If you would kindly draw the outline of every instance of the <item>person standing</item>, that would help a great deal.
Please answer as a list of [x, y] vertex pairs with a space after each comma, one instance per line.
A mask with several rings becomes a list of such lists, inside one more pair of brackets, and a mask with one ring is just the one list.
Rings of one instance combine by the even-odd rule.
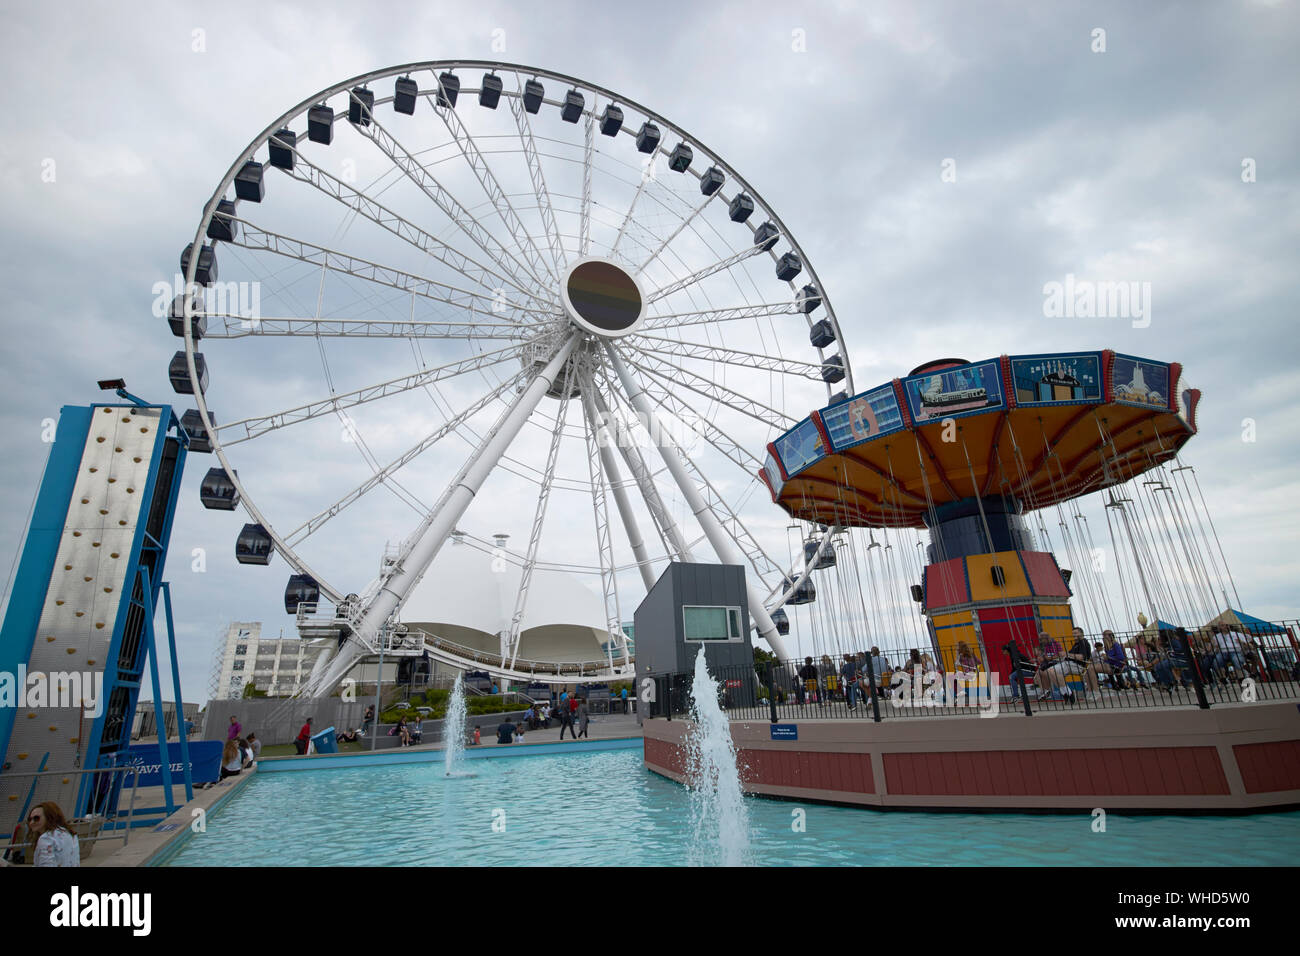
[[298, 755], [305, 755], [308, 751], [308, 746], [310, 742], [312, 718], [308, 716], [295, 741], [295, 745]]
[[848, 709], [852, 712], [856, 707], [857, 673], [857, 666], [851, 654], [845, 654], [843, 664], [840, 669], [840, 674], [844, 686]]
[[577, 736], [582, 737], [588, 737], [588, 729], [589, 721], [588, 704], [586, 698], [582, 698], [579, 703], [578, 714], [578, 727], [579, 731]]
[[228, 735], [227, 740], [236, 740], [240, 737], [242, 728], [237, 719], [233, 714], [230, 718], [230, 726], [228, 730]]
[[27, 821], [32, 833], [37, 835], [33, 864], [39, 867], [80, 867], [79, 845], [76, 837], [70, 832], [60, 807], [54, 802], [42, 802], [31, 809]]
[[628, 714], [628, 690], [625, 685], [621, 690], [622, 709], [624, 714]]
[[805, 695], [816, 695], [818, 683], [818, 672], [811, 656], [807, 656], [803, 667], [797, 673], [798, 681], [796, 689], [799, 704], [802, 705], [805, 701]]
[[572, 737], [576, 740], [576, 734], [574, 730], [574, 726], [572, 712], [567, 705], [562, 705], [559, 710], [558, 716], [560, 721], [561, 731], [560, 741], [564, 741], [565, 730], [567, 729]]

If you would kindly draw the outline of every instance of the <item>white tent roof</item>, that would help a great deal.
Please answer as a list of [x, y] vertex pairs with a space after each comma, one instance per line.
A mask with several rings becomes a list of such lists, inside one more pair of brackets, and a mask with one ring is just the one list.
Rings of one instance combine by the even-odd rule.
[[[404, 623], [437, 633], [441, 624], [476, 631], [495, 642], [497, 634], [510, 629], [523, 568], [453, 539], [446, 544], [405, 603], [399, 617]], [[601, 657], [599, 643], [608, 640], [602, 599], [571, 575], [536, 568], [531, 581], [522, 624], [521, 656], [528, 656], [529, 631], [545, 627], [552, 640], [564, 633], [564, 643], [591, 660]]]

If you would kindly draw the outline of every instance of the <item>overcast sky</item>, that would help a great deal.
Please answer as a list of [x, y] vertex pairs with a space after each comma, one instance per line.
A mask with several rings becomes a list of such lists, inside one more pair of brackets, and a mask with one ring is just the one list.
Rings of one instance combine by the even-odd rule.
[[[0, 270], [5, 296], [0, 423], [9, 453], [0, 458], [0, 539], [8, 572], [47, 456], [41, 424], [62, 406], [102, 400], [95, 379], [121, 375], [140, 396], [172, 401], [165, 369], [176, 342], [150, 313], [153, 283], [170, 278], [207, 198], [239, 151], [276, 115], [319, 89], [368, 70], [413, 61], [478, 57], [534, 64], [615, 90], [680, 124], [744, 174], [798, 238], [835, 303], [860, 388], [890, 379], [933, 357], [1105, 348], [1184, 364], [1186, 381], [1204, 391], [1197, 434], [1182, 457], [1196, 467], [1246, 610], [1271, 620], [1300, 617], [1297, 505], [1297, 299], [1300, 252], [1299, 16], [1295, 3], [955, 3], [511, 4], [479, 3], [5, 4], [0, 39], [7, 105], [0, 115]], [[185, 698], [204, 701], [215, 637], [230, 619], [262, 620], [271, 635], [290, 623], [280, 604], [284, 566], [255, 587], [228, 556], [230, 525], [216, 534], [195, 493], [208, 459], [189, 468], [172, 546]], [[1151, 320], [1045, 318], [1043, 285], [1070, 276], [1151, 284]], [[222, 555], [199, 581], [183, 560], [200, 545]]]

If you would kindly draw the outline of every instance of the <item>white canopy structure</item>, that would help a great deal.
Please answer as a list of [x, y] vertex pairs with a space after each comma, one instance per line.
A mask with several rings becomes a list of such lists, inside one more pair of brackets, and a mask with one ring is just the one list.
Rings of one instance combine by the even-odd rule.
[[[444, 645], [453, 645], [466, 651], [509, 658], [508, 639], [524, 569], [454, 538], [439, 554], [400, 610], [400, 619], [410, 632], [420, 631]], [[603, 601], [572, 575], [538, 568], [533, 573], [530, 597], [523, 614], [514, 665], [518, 667], [537, 662], [607, 664], [605, 645], [614, 639], [607, 631]]]

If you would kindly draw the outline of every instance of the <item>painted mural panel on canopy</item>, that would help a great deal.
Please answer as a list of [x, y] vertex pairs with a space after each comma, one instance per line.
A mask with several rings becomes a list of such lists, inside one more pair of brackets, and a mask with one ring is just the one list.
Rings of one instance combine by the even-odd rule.
[[1099, 402], [1102, 398], [1102, 361], [1100, 352], [1073, 354], [1049, 354], [1014, 356], [1010, 358], [1011, 381], [1017, 406], [1083, 402]]
[[1115, 401], [1146, 407], [1169, 407], [1170, 368], [1168, 364], [1116, 353], [1111, 373], [1112, 389]]
[[997, 360], [958, 366], [903, 379], [903, 385], [912, 419], [919, 424], [978, 413], [1003, 406], [1002, 382]]
[[887, 384], [821, 410], [820, 414], [834, 451], [841, 451], [877, 437], [901, 430], [903, 426], [903, 418], [892, 384]]

